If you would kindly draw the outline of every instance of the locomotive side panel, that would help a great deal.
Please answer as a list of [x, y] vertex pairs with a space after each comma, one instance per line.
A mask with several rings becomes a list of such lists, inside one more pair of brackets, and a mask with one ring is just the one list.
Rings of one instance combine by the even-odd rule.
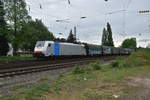
[[83, 45], [76, 44], [66, 43], [61, 43], [60, 46], [60, 55], [65, 56], [69, 56], [73, 55], [71, 56], [78, 55], [76, 56], [82, 55], [86, 55], [86, 51]]
[[113, 47], [112, 50], [112, 54], [114, 55], [118, 55], [119, 54], [119, 50], [121, 49]]

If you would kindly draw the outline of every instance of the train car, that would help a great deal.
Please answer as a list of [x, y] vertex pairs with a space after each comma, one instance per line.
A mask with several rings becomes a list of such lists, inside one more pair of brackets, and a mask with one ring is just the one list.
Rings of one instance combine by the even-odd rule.
[[120, 55], [124, 55], [125, 53], [125, 52], [124, 48], [119, 48], [119, 53]]
[[125, 48], [125, 54], [127, 55], [131, 54], [130, 51], [130, 49], [129, 48]]
[[96, 45], [90, 44], [77, 44], [69, 43], [65, 43], [50, 41], [38, 41], [36, 44], [34, 51], [34, 56], [37, 57], [52, 57], [69, 56], [84, 56], [89, 55], [87, 56], [92, 56], [99, 55], [97, 56], [104, 55], [123, 55], [127, 54], [126, 55], [130, 54], [134, 52], [134, 49], [122, 48], [118, 48], [107, 46]]
[[88, 51], [87, 55], [93, 55], [91, 56], [96, 55], [102, 55], [102, 46], [98, 45], [88, 44], [87, 45], [88, 48], [85, 48], [89, 50]]
[[103, 55], [111, 55], [112, 53], [112, 47], [106, 46], [102, 46], [103, 50]]
[[112, 55], [119, 55], [120, 49], [118, 48], [112, 47]]
[[135, 52], [137, 50], [133, 49], [128, 49], [129, 54], [131, 54]]
[[68, 43], [64, 43], [49, 41], [38, 41], [36, 44], [34, 51], [34, 56], [38, 56], [42, 57], [41, 56], [45, 57], [49, 57], [56, 56], [54, 57], [59, 56], [82, 56], [86, 55], [86, 50], [83, 44], [78, 44]]

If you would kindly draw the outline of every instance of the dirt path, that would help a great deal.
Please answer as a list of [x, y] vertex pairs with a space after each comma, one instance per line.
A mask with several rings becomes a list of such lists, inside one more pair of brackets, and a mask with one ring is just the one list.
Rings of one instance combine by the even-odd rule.
[[118, 98], [120, 99], [117, 100], [150, 100], [150, 79], [149, 75], [147, 75], [143, 77], [132, 77], [128, 79], [127, 83], [129, 87], [126, 91], [128, 91], [128, 93], [127, 94], [123, 94], [125, 95]]

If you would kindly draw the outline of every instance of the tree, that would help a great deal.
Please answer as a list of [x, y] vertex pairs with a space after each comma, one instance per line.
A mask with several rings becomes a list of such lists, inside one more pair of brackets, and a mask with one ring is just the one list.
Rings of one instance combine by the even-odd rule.
[[0, 0], [0, 31], [1, 35], [5, 33], [4, 32], [6, 29], [6, 25], [7, 25], [5, 20], [4, 17], [5, 16], [4, 5], [2, 1], [3, 0]]
[[5, 37], [0, 35], [0, 56], [6, 56], [8, 51], [9, 51], [9, 48], [7, 39]]
[[53, 41], [60, 42], [66, 42], [68, 41], [64, 38], [57, 38]]
[[4, 28], [6, 25], [6, 23], [4, 19], [5, 12], [4, 9], [4, 5], [2, 1], [3, 0], [0, 0], [0, 28]]
[[34, 48], [37, 41], [53, 40], [54, 40], [54, 37], [52, 32], [49, 32], [49, 31], [46, 26], [45, 26], [41, 20], [36, 19], [35, 21], [31, 21], [23, 25], [21, 33], [23, 34], [19, 37], [21, 38], [18, 38], [18, 41], [20, 45], [19, 44], [19, 48], [26, 50], [28, 50], [32, 51]]
[[109, 23], [107, 23], [107, 31], [105, 28], [103, 29], [102, 40], [102, 45], [105, 46], [114, 46], [112, 35], [111, 27]]
[[12, 38], [13, 41], [12, 41], [14, 48], [15, 52], [19, 47], [18, 44], [19, 46], [18, 37], [19, 39], [22, 33], [20, 32], [25, 22], [26, 24], [30, 19], [31, 21], [31, 18], [28, 14], [27, 10], [26, 9], [26, 5], [25, 0], [5, 0], [4, 2], [5, 4], [6, 18], [9, 23], [10, 23], [9, 26], [11, 30], [12, 30], [14, 31], [10, 33], [13, 33]]
[[132, 49], [137, 47], [137, 45], [136, 38], [130, 38], [125, 40], [124, 40], [121, 46], [123, 48], [132, 48]]
[[102, 40], [102, 45], [105, 46], [107, 45], [107, 32], [105, 28], [103, 29]]
[[72, 30], [70, 30], [70, 33], [67, 39], [67, 42], [71, 43], [75, 43], [76, 41], [76, 40], [72, 32]]
[[108, 35], [107, 39], [108, 37], [108, 42], [107, 46], [114, 46], [112, 35], [112, 32], [111, 27], [109, 23], [107, 23], [107, 29]]
[[12, 28], [13, 28], [15, 32], [14, 35], [17, 35], [17, 32], [21, 30], [22, 26], [25, 22], [29, 22], [27, 21], [31, 19], [31, 18], [28, 14], [28, 12], [26, 8], [26, 5], [25, 0], [6, 0], [5, 3], [6, 13], [6, 17], [8, 21], [12, 24]]

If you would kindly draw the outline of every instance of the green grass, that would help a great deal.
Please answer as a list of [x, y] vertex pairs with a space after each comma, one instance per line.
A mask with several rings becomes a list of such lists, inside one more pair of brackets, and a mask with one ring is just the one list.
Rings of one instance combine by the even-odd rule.
[[[70, 93], [78, 92], [80, 94], [85, 95], [82, 97], [88, 98], [85, 100], [98, 100], [98, 98], [108, 98], [105, 100], [111, 100], [113, 93], [118, 93], [118, 91], [123, 91], [119, 88], [113, 91], [113, 86], [111, 85], [119, 83], [125, 79], [130, 76], [137, 76], [137, 74], [140, 75], [150, 72], [150, 66], [137, 67], [129, 68], [123, 68], [119, 69], [117, 68], [113, 68], [110, 66], [109, 66], [97, 71], [89, 71], [84, 73], [76, 74], [70, 74], [66, 76], [61, 77], [60, 79], [55, 82], [54, 82], [51, 84], [45, 83], [41, 84], [34, 88], [30, 89], [26, 89], [19, 93], [20, 94], [15, 94], [14, 96], [7, 98], [0, 99], [1, 100], [19, 100], [22, 98], [24, 98], [26, 100], [38, 100], [38, 98], [39, 98], [46, 95], [47, 94], [55, 94], [55, 96], [60, 95], [65, 91], [66, 92], [69, 94]], [[106, 87], [106, 90], [105, 88], [101, 90], [98, 89], [101, 87]], [[117, 86], [114, 87], [120, 87], [119, 85]], [[66, 100], [68, 100], [67, 98], [66, 96]], [[67, 96], [69, 96], [68, 94]], [[107, 91], [108, 90], [110, 91]]]
[[79, 67], [81, 66], [76, 66], [76, 67], [71, 74], [65, 75], [60, 75], [59, 79], [56, 81], [49, 84], [47, 79], [48, 78], [44, 79], [44, 83], [41, 84], [35, 87], [36, 88], [22, 90], [22, 91], [18, 93], [18, 91], [14, 96], [7, 98], [0, 98], [0, 100], [39, 100], [39, 98], [44, 97], [48, 100], [100, 100], [98, 99], [107, 100], [117, 100], [112, 96], [115, 94], [119, 95], [123, 95], [124, 93], [123, 91], [129, 87], [122, 83], [124, 83], [124, 81], [130, 77], [138, 77], [150, 75], [149, 73], [150, 71], [150, 51], [148, 50], [142, 50], [133, 54], [126, 59], [120, 58], [119, 58], [114, 62], [110, 65], [102, 68], [100, 62], [96, 61], [97, 62], [89, 64], [85, 69]]
[[140, 50], [136, 52], [131, 55], [126, 59], [119, 57], [116, 61], [112, 62], [112, 67], [122, 68], [123, 67], [135, 67], [147, 65], [150, 65], [150, 49], [143, 49], [145, 50]]
[[76, 65], [72, 73], [75, 74], [81, 74], [85, 72], [83, 68], [82, 68], [78, 65]]
[[11, 61], [26, 60], [32, 60], [36, 58], [30, 57], [21, 57], [15, 56], [13, 57], [0, 57], [0, 62]]

